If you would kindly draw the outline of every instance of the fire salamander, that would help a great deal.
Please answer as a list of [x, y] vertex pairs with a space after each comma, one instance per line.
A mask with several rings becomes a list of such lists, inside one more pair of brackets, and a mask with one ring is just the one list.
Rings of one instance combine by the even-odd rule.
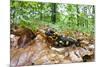
[[66, 47], [74, 45], [79, 46], [80, 44], [80, 40], [75, 39], [71, 37], [60, 35], [56, 34], [53, 30], [50, 29], [46, 31], [45, 34], [46, 35], [53, 40], [54, 40], [54, 44], [51, 46], [58, 48], [62, 47]]

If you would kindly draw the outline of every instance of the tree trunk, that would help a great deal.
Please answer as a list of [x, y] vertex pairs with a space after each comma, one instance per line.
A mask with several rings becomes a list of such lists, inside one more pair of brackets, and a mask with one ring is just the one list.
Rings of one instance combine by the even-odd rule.
[[40, 10], [41, 8], [40, 13], [40, 20], [42, 20], [42, 14], [43, 4], [41, 2], [40, 6], [41, 4]]
[[92, 9], [94, 11], [92, 11], [93, 23], [95, 23], [95, 6], [93, 4]]
[[57, 9], [56, 3], [51, 3], [51, 10], [52, 14], [51, 17], [51, 21], [54, 25], [56, 22], [56, 7]]
[[79, 26], [79, 14], [78, 16], [79, 12], [79, 8], [77, 4], [76, 6], [77, 14], [77, 26]]

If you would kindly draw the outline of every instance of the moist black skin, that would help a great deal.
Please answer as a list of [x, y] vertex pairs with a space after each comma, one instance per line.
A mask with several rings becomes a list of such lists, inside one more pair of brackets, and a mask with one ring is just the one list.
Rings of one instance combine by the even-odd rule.
[[68, 37], [64, 37], [61, 35], [62, 36], [58, 36], [58, 39], [57, 37], [56, 42], [57, 42], [59, 43], [55, 43], [56, 47], [59, 47], [57, 48], [62, 47], [68, 47], [74, 45], [79, 46], [79, 42], [76, 40], [72, 38]]
[[74, 45], [78, 46], [76, 47], [80, 46], [80, 40], [78, 39], [74, 39], [74, 38], [61, 35], [55, 34], [56, 33], [52, 30], [48, 30], [45, 32], [45, 36], [46, 35], [54, 40], [54, 44], [51, 46], [58, 48], [62, 47], [66, 47]]
[[54, 31], [49, 29], [50, 30], [48, 30], [44, 33], [48, 36], [53, 36], [55, 32]]

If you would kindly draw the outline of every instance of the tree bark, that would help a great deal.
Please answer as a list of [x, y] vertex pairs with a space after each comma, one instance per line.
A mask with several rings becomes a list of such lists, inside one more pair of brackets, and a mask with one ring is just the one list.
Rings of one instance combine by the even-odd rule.
[[42, 13], [43, 5], [44, 4], [40, 3], [41, 7], [39, 8], [41, 9], [40, 14], [40, 20], [42, 20]]
[[79, 26], [79, 14], [78, 16], [79, 12], [79, 8], [77, 4], [76, 6], [77, 14], [77, 26]]
[[51, 21], [54, 25], [56, 22], [56, 10], [57, 6], [56, 3], [51, 3], [51, 10], [52, 14], [51, 17]]

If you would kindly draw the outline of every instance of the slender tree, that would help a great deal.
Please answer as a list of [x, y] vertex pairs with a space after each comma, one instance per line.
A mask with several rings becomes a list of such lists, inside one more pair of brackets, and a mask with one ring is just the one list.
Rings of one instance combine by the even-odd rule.
[[56, 23], [56, 10], [57, 6], [56, 3], [51, 3], [51, 10], [52, 14], [51, 17], [51, 21], [53, 24]]
[[40, 13], [40, 20], [42, 20], [42, 15], [43, 3], [40, 3], [40, 10], [41, 8]]
[[79, 10], [78, 4], [77, 6], [76, 4], [77, 16], [77, 26], [79, 26], [79, 15], [78, 14], [80, 13]]
[[93, 4], [92, 9], [92, 13], [93, 15], [92, 14], [93, 20], [93, 24], [95, 21], [95, 6]]

